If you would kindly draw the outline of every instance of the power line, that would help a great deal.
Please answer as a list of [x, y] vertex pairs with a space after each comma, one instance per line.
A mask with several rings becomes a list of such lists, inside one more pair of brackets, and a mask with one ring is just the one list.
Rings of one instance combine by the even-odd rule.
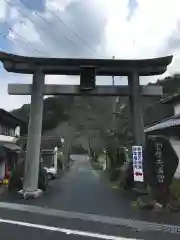
[[[85, 40], [80, 36], [64, 22], [62, 19], [44, 4], [44, 6], [54, 17], [58, 19], [59, 23], [60, 22], [70, 31], [80, 40], [88, 47], [95, 52], [98, 52], [92, 46], [88, 44], [86, 40]], [[13, 4], [8, 1], [9, 0], [4, 0], [11, 8], [15, 8], [19, 13], [30, 21], [34, 24], [36, 24], [31, 18], [19, 9]], [[35, 14], [44, 22], [52, 27], [52, 24], [48, 21], [40, 14], [38, 12], [34, 11], [34, 15]], [[77, 45], [77, 43], [71, 40], [67, 37], [65, 35], [61, 36], [66, 39], [69, 42], [73, 44]], [[29, 9], [30, 7], [27, 3], [22, 0], [20, 0], [21, 3]], [[44, 31], [47, 31], [42, 27], [37, 27], [40, 28]], [[31, 44], [30, 41], [29, 43]], [[55, 36], [56, 38], [56, 35]]]
[[[35, 14], [39, 17], [40, 17], [42, 21], [43, 21], [51, 27], [52, 30], [52, 24], [43, 17], [42, 16], [42, 15], [35, 11], [34, 10], [34, 14]], [[78, 44], [66, 37], [67, 36], [62, 35], [63, 39], [64, 38], [69, 42], [76, 45]], [[23, 6], [26, 6], [29, 10], [30, 6], [22, 0], [19, 1], [23, 4], [25, 5]]]
[[97, 52], [96, 49], [95, 49], [90, 45], [89, 45], [87, 41], [80, 36], [71, 28], [56, 14], [50, 9], [48, 8], [46, 4], [44, 4], [45, 8], [56, 18], [57, 18], [59, 22], [60, 22], [70, 31], [80, 40], [88, 47], [95, 52]]
[[[34, 24], [35, 24], [33, 20], [30, 18], [23, 12], [16, 7], [15, 6], [15, 5], [6, 0], [4, 0], [11, 8], [15, 8], [19, 13], [30, 21]], [[33, 43], [31, 43], [27, 40], [31, 45]], [[50, 55], [51, 55], [48, 51], [47, 53]], [[42, 29], [44, 30], [43, 27]]]
[[[0, 32], [0, 34], [3, 38], [13, 41], [13, 43], [17, 44], [19, 47], [23, 47], [21, 46], [20, 46], [18, 42], [11, 36], [8, 35], [8, 36], [4, 33]], [[31, 51], [36, 52], [40, 53], [39, 52], [39, 51], [33, 47], [31, 45], [30, 48], [31, 46]], [[15, 33], [14, 30], [13, 32], [11, 28], [7, 28], [15, 34], [16, 34], [18, 33]], [[23, 41], [27, 44], [29, 43], [26, 41], [25, 42], [25, 38]], [[23, 40], [23, 37], [22, 36], [18, 34], [19, 35], [20, 38], [21, 36]]]
[[35, 52], [39, 53], [44, 56], [45, 56], [43, 52], [38, 50], [39, 49], [34, 48], [33, 44], [21, 35], [12, 29], [13, 28], [8, 27], [8, 31], [9, 30], [21, 39], [22, 39], [22, 41], [31, 46], [31, 47]]
[[[88, 47], [92, 49], [93, 51], [98, 52], [81, 37], [72, 29], [57, 15], [50, 9], [46, 6], [48, 5], [44, 5], [44, 6], [53, 16], [57, 18], [59, 22], [60, 22], [70, 31], [79, 39]], [[20, 10], [13, 4], [6, 0], [4, 0], [11, 8], [15, 8], [19, 13], [30, 21], [34, 24], [36, 24], [32, 19], [23, 12]], [[23, 41], [32, 46], [32, 48], [37, 52], [44, 55], [45, 54], [41, 52], [43, 51], [40, 51], [34, 48], [32, 45], [32, 43], [16, 32], [10, 28], [8, 29], [12, 32], [13, 32], [22, 39], [23, 39]], [[47, 24], [51, 26], [52, 26], [52, 24], [44, 18], [43, 19], [42, 15], [35, 11], [33, 12], [39, 17]], [[73, 44], [77, 45], [77, 43], [76, 43], [65, 36], [63, 34], [62, 38], [63, 37], [68, 41]], [[19, 1], [24, 4], [27, 8], [30, 8], [30, 6], [22, 0]], [[42, 27], [41, 28], [42, 30], [46, 30]]]
[[[8, 36], [4, 33], [0, 32], [0, 36], [10, 41], [11, 41], [17, 45], [18, 45], [18, 47], [24, 48], [21, 46], [19, 46], [19, 44], [13, 37], [9, 36]], [[32, 51], [33, 52], [34, 52], [33, 48]], [[4, 50], [5, 50], [5, 49], [4, 48]]]
[[[64, 28], [65, 27], [75, 35], [80, 41], [84, 43], [84, 45], [85, 45], [92, 50], [97, 53], [97, 50], [90, 45], [87, 41], [78, 34], [70, 27], [56, 14], [49, 8], [48, 8], [46, 4], [42, 5], [56, 18], [59, 22], [63, 24]], [[33, 12], [38, 16], [45, 22], [46, 22], [46, 23], [51, 25], [51, 23], [46, 20], [46, 19], [42, 17], [42, 15], [35, 11]], [[26, 2], [25, 4], [24, 0], [20, 0], [20, 2], [24, 4], [27, 8], [31, 8], [30, 7]], [[65, 36], [63, 35], [64, 38], [68, 41], [72, 43], [76, 44], [76, 43]]]

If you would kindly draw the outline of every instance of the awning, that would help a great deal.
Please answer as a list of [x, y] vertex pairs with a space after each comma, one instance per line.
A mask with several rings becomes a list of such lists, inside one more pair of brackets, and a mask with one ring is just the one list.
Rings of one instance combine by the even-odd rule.
[[158, 123], [147, 128], [145, 128], [144, 132], [149, 132], [153, 131], [167, 128], [176, 126], [180, 126], [180, 118], [175, 117], [171, 117], [173, 118], [166, 119]]
[[0, 142], [0, 145], [12, 151], [20, 151], [21, 149], [21, 147], [12, 142]]

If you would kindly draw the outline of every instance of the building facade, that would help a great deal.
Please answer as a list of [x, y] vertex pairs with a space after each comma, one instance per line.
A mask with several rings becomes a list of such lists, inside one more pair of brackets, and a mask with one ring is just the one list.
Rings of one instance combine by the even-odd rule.
[[3, 179], [9, 176], [11, 171], [15, 168], [21, 148], [16, 143], [19, 138], [21, 134], [21, 129], [23, 129], [23, 132], [27, 127], [27, 123], [24, 121], [16, 117], [3, 109], [0, 109], [0, 180], [2, 184]]
[[[61, 152], [63, 148], [63, 144], [61, 141], [62, 138], [60, 136], [58, 139], [54, 137], [50, 136], [42, 136], [41, 139], [41, 145], [40, 150], [41, 154], [40, 154], [43, 161], [45, 167], [49, 168], [53, 166], [51, 165], [54, 165], [54, 158], [56, 154], [55, 148], [59, 149], [56, 151], [59, 153], [61, 148]], [[17, 143], [25, 152], [27, 149], [27, 136], [23, 136], [18, 139]], [[65, 162], [62, 163], [65, 165]]]

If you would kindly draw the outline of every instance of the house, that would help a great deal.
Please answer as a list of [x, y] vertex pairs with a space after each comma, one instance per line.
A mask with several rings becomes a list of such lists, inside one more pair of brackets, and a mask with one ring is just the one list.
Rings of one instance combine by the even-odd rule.
[[[51, 167], [54, 163], [55, 148], [57, 147], [59, 151], [63, 145], [61, 141], [61, 138], [57, 139], [58, 138], [54, 138], [51, 136], [42, 136], [41, 141], [41, 156], [43, 160], [44, 165], [47, 167]], [[18, 139], [17, 143], [22, 149], [26, 151], [27, 140], [27, 136], [23, 136]]]
[[59, 139], [54, 138], [50, 136], [45, 136], [47, 137], [42, 137], [41, 144], [41, 155], [43, 159], [44, 164], [48, 167], [51, 167], [54, 163], [55, 152], [55, 148], [60, 149], [62, 146], [62, 144], [59, 137]]
[[[147, 135], [158, 134], [163, 135], [169, 138], [170, 141], [180, 160], [180, 94], [175, 94], [175, 95], [167, 97], [161, 100], [161, 103], [164, 104], [170, 104], [172, 107], [174, 111], [174, 115], [170, 117], [164, 119], [149, 126], [145, 128], [145, 133], [149, 134]], [[174, 177], [180, 179], [180, 161], [177, 169]]]
[[0, 109], [0, 181], [1, 181], [5, 178], [6, 173], [13, 170], [16, 164], [18, 157], [18, 155], [21, 149], [16, 143], [18, 138], [19, 138], [21, 133], [21, 129], [23, 129], [22, 134], [27, 128], [27, 123], [24, 121], [16, 117], [3, 109]]

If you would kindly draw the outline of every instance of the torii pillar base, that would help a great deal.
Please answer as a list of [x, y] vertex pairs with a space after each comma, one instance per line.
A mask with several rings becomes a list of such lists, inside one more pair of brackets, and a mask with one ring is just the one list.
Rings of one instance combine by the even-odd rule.
[[32, 192], [28, 191], [30, 192], [25, 191], [27, 192], [23, 191], [25, 190], [20, 190], [19, 193], [22, 197], [23, 195], [23, 198], [27, 200], [28, 199], [35, 199], [39, 197], [43, 194], [43, 191], [40, 189], [38, 189]]

